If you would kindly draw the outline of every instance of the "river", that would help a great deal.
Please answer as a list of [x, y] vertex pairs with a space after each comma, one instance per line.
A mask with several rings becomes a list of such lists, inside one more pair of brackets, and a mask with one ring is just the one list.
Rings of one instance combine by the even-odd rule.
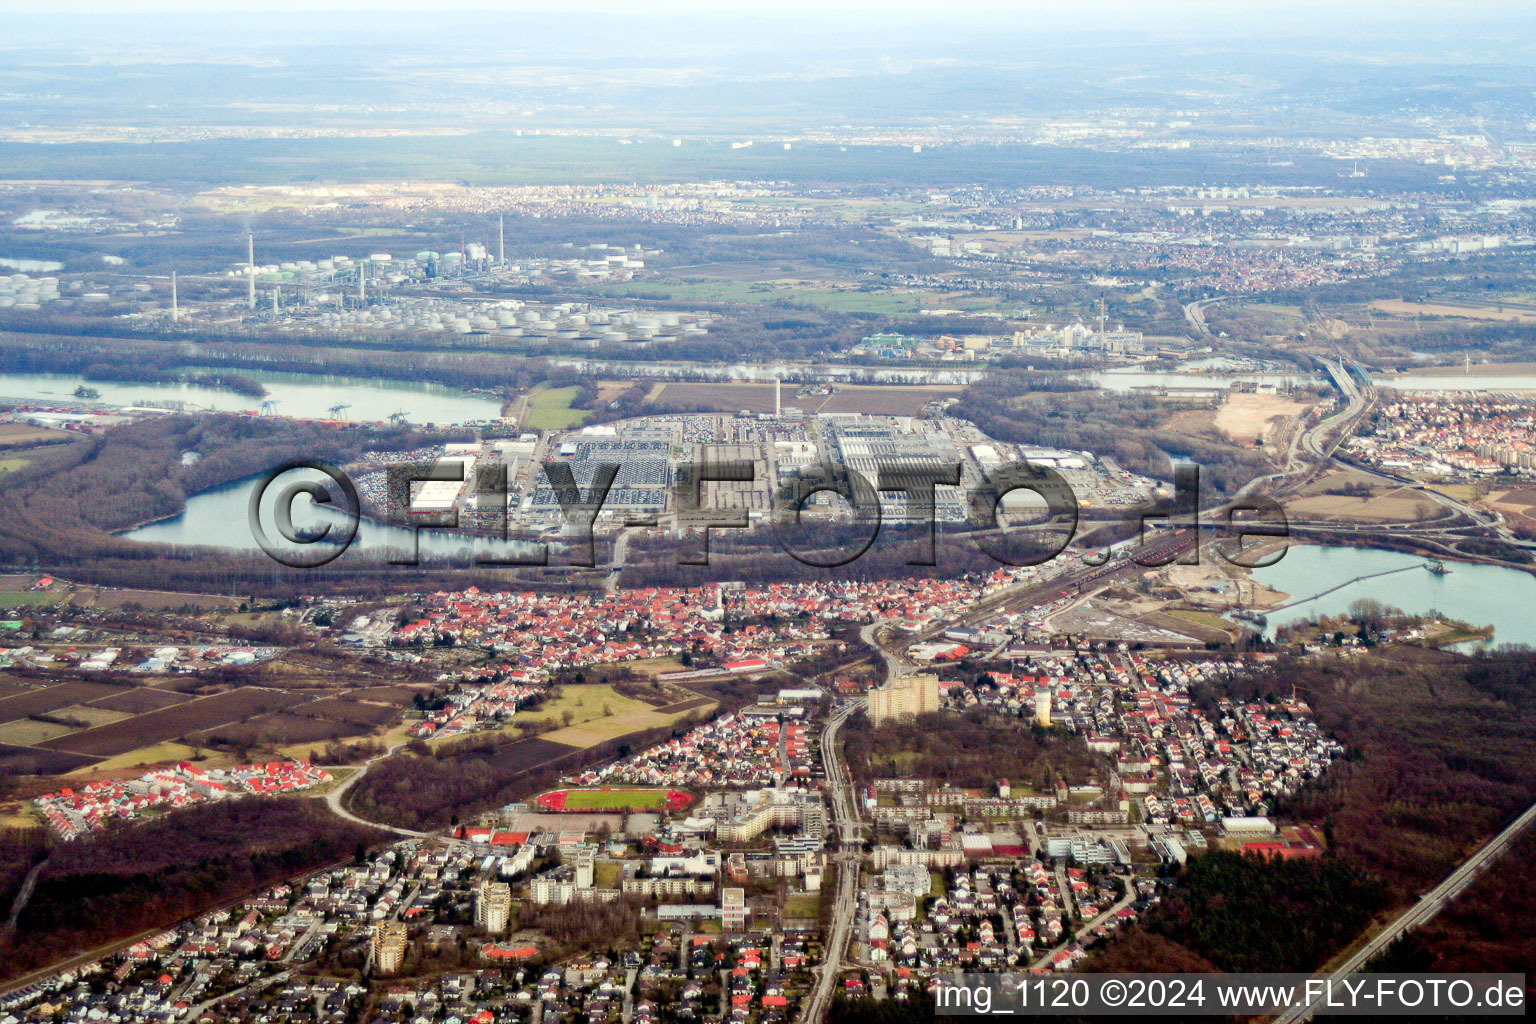
[[[72, 392], [82, 385], [97, 390], [104, 405], [180, 402], [218, 411], [260, 411], [264, 401], [275, 401], [274, 411], [281, 415], [312, 419], [331, 418], [334, 406], [348, 405], [341, 415], [352, 420], [382, 421], [398, 411], [411, 423], [447, 425], [491, 419], [500, 416], [501, 400], [433, 384], [248, 370], [222, 370], [231, 375], [260, 381], [268, 392], [265, 399], [237, 393], [231, 390], [183, 383], [131, 383], [91, 381], [74, 374], [0, 373], [0, 397], [38, 402], [76, 402]], [[190, 369], [186, 372], [215, 372]]]
[[682, 380], [741, 381], [805, 380], [891, 384], [926, 384], [965, 385], [996, 372], [988, 367], [952, 368], [885, 366], [855, 366], [790, 362], [768, 363], [720, 363], [683, 361], [651, 362], [562, 357], [549, 358], [551, 365], [590, 375], [610, 375], [620, 377], [664, 377]]
[[1373, 376], [1373, 382], [1381, 386], [1398, 390], [1455, 392], [1468, 391], [1511, 392], [1536, 390], [1536, 376], [1519, 374], [1509, 375], [1480, 375], [1475, 373], [1455, 375], [1429, 375], [1409, 373], [1397, 376]]
[[1133, 368], [1126, 368], [1080, 374], [1086, 379], [1107, 390], [1128, 391], [1134, 388], [1147, 387], [1223, 389], [1238, 381], [1249, 381], [1272, 384], [1282, 389], [1314, 386], [1322, 382], [1321, 377], [1300, 373], [1252, 372], [1208, 372], [1150, 371]]
[[1493, 644], [1523, 644], [1536, 646], [1536, 577], [1515, 569], [1448, 561], [1449, 574], [1439, 577], [1422, 568], [1426, 561], [1423, 557], [1388, 550], [1327, 545], [1296, 545], [1274, 566], [1253, 571], [1253, 578], [1266, 586], [1290, 594], [1293, 600], [1308, 598], [1354, 578], [1409, 567], [1413, 569], [1355, 583], [1267, 615], [1268, 630], [1314, 616], [1344, 614], [1352, 602], [1369, 597], [1413, 614], [1434, 610], [1477, 627], [1494, 626]]
[[[819, 380], [852, 383], [927, 385], [966, 385], [998, 371], [989, 367], [853, 366], [788, 362], [757, 364], [733, 364], [675, 361], [653, 363], [558, 357], [549, 359], [550, 364], [593, 375], [650, 376], [725, 381]], [[1231, 362], [1213, 359], [1190, 362], [1166, 371], [1148, 371], [1135, 366], [1101, 371], [1060, 371], [1060, 376], [1080, 378], [1108, 390], [1127, 391], [1135, 387], [1224, 388], [1239, 380], [1272, 383], [1282, 387], [1321, 384], [1321, 377], [1298, 372], [1231, 369]], [[1218, 372], [1182, 372], [1213, 368]]]

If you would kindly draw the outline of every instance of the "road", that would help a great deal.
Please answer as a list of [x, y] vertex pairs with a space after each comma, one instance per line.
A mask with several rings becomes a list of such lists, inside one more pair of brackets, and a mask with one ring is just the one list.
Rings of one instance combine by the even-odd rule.
[[8, 937], [15, 931], [20, 914], [31, 897], [36, 885], [38, 878], [48, 862], [49, 857], [45, 856], [27, 874], [22, 885], [13, 901], [9, 917], [0, 933], [0, 937]]
[[877, 634], [889, 625], [895, 620], [882, 619], [876, 620], [861, 628], [860, 639], [867, 646], [879, 653], [886, 663], [886, 680], [892, 680], [904, 674], [908, 666], [895, 652], [877, 641]]
[[283, 970], [272, 975], [259, 978], [231, 991], [197, 1004], [186, 1011], [185, 1019], [196, 1020], [219, 1003], [273, 987], [286, 982], [291, 976], [291, 971]]
[[[1513, 845], [1520, 835], [1536, 821], [1536, 804], [1520, 815], [1505, 829], [1401, 915], [1391, 924], [1331, 973], [1336, 976], [1355, 973], [1404, 934], [1430, 920]], [[1305, 1006], [1294, 1007], [1277, 1016], [1275, 1024], [1299, 1024], [1310, 1019], [1323, 1005], [1328, 997], [1324, 994]]]
[[407, 744], [399, 743], [363, 762], [354, 773], [326, 794], [324, 800], [332, 811], [341, 818], [356, 824], [378, 829], [383, 829], [407, 838], [424, 838], [433, 837], [433, 833], [414, 831], [370, 821], [354, 814], [345, 807], [345, 795], [368, 771], [377, 762], [394, 754]]
[[630, 528], [621, 528], [614, 540], [608, 572], [603, 584], [604, 592], [611, 594], [616, 592], [622, 571], [625, 565], [632, 531]]
[[1034, 970], [1049, 969], [1054, 957], [1074, 942], [1080, 943], [1091, 934], [1094, 928], [1112, 919], [1114, 915], [1135, 901], [1135, 892], [1128, 878], [1125, 882], [1127, 892], [1116, 903], [1081, 926], [1055, 947], [1042, 954], [1030, 967]]
[[857, 814], [856, 795], [837, 743], [837, 735], [844, 723], [865, 705], [861, 699], [847, 703], [834, 712], [823, 731], [821, 742], [822, 755], [840, 846], [835, 858], [838, 868], [838, 881], [831, 923], [821, 964], [817, 966], [813, 990], [803, 1005], [800, 1021], [804, 1024], [814, 1024], [824, 1019], [839, 977], [843, 957], [850, 941], [857, 902], [862, 859], [862, 827]]

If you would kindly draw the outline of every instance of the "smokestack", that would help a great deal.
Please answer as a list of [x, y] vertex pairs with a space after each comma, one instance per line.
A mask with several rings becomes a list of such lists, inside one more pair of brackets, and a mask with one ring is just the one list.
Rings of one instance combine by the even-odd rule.
[[366, 280], [366, 263], [359, 263], [359, 280], [358, 295], [359, 305], [365, 304], [366, 300], [365, 282]]
[[254, 238], [253, 233], [248, 233], [248, 305], [253, 311], [256, 307], [255, 283], [256, 267], [254, 260]]
[[780, 378], [776, 376], [774, 382], [775, 392], [774, 399], [775, 397], [774, 414], [775, 418], [779, 418], [781, 414], [781, 385]]
[[172, 322], [175, 323], [179, 321], [179, 313], [177, 283], [177, 273], [173, 270], [171, 277], [172, 301]]
[[504, 215], [499, 215], [499, 234], [498, 257], [498, 264], [505, 265], [505, 244]]
[[279, 288], [275, 286], [272, 295], [272, 310], [274, 314], [279, 313]]

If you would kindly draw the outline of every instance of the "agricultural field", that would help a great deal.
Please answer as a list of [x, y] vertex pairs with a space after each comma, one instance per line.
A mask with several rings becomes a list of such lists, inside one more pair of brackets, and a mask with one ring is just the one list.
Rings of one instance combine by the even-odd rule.
[[0, 450], [32, 447], [40, 445], [71, 442], [80, 439], [81, 434], [22, 423], [0, 423]]
[[267, 746], [274, 747], [294, 744], [321, 743], [354, 737], [367, 730], [354, 724], [289, 712], [279, 711], [224, 725], [217, 728], [193, 734], [189, 737], [197, 742], [210, 743], [220, 742], [249, 747]]
[[0, 724], [0, 744], [29, 747], [76, 732], [76, 728], [57, 722], [48, 722], [31, 719], [23, 719]]
[[146, 713], [115, 723], [82, 731], [67, 737], [48, 741], [44, 747], [90, 756], [109, 757], [126, 753], [144, 745], [173, 739], [233, 722], [243, 721], [302, 702], [306, 698], [286, 691], [252, 687], [245, 687]]
[[409, 704], [416, 695], [427, 693], [431, 686], [389, 685], [367, 687], [353, 692], [349, 695], [354, 699], [379, 703], [398, 705]]
[[701, 696], [677, 702], [654, 709], [658, 714], [675, 715], [711, 707], [716, 703], [712, 698]]
[[94, 702], [95, 707], [135, 714], [141, 714], [177, 705], [192, 699], [192, 695], [146, 687], [136, 687]]
[[823, 401], [814, 411], [821, 412], [854, 412], [879, 415], [916, 416], [927, 403], [949, 397], [957, 397], [963, 389], [959, 386], [943, 385], [900, 386], [864, 385], [840, 385], [835, 393]]
[[117, 685], [80, 680], [30, 688], [10, 680], [0, 679], [0, 768], [38, 763], [43, 771], [68, 771], [87, 766], [99, 768], [103, 759], [118, 768], [186, 758], [205, 745], [227, 744], [273, 750], [371, 735], [398, 719], [407, 698], [418, 691], [409, 687], [379, 687], [377, 695], [406, 697], [390, 704], [337, 697], [316, 698], [303, 690], [250, 686], [202, 697], [147, 686]]
[[388, 724], [400, 715], [400, 707], [341, 698], [324, 698], [302, 706], [302, 713], [370, 729]]
[[1359, 497], [1335, 494], [1317, 494], [1291, 498], [1286, 501], [1285, 510], [1290, 517], [1301, 519], [1332, 519], [1363, 522], [1410, 522], [1434, 518], [1438, 513], [1438, 505], [1415, 489], [1403, 487]]
[[[667, 406], [703, 411], [734, 413], [744, 410], [754, 413], [770, 412], [774, 409], [773, 383], [732, 383], [688, 382], [684, 383], [667, 383], [653, 389], [647, 398], [650, 402]], [[786, 405], [792, 404], [793, 388], [786, 385], [783, 389], [783, 400]]]
[[175, 610], [183, 608], [195, 608], [201, 610], [217, 610], [235, 608], [239, 603], [239, 599], [223, 595], [210, 595], [179, 592], [135, 589], [104, 589], [83, 587], [76, 593], [73, 603], [78, 606], [87, 606], [110, 609], [131, 605], [151, 611]]
[[1400, 299], [1374, 300], [1371, 305], [1374, 309], [1397, 316], [1412, 317], [1453, 317], [1506, 322], [1536, 320], [1536, 309], [1524, 304], [1512, 303], [1508, 305], [1494, 304], [1462, 304], [1445, 301], [1437, 303], [1406, 302]]
[[62, 708], [52, 713], [52, 716], [66, 721], [85, 723], [84, 727], [89, 728], [110, 724], [133, 717], [132, 713], [94, 706], [77, 704]]
[[0, 699], [0, 722], [9, 722], [27, 718], [32, 715], [47, 714], [69, 706], [113, 696], [125, 691], [127, 687], [78, 680], [65, 682], [30, 690]]
[[60, 774], [94, 766], [98, 761], [94, 758], [24, 745], [0, 744], [0, 769], [17, 774]]

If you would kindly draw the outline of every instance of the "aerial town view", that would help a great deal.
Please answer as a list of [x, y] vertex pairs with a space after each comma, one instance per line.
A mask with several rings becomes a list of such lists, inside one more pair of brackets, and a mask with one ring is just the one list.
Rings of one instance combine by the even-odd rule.
[[1304, 1021], [1328, 1013], [1522, 1016], [1536, 980], [1536, 159], [1536, 12], [1518, 4], [923, 3], [710, 7], [685, 3], [236, 5], [72, 0], [50, 9], [0, 0], [0, 985], [0, 1023], [900, 1024], [996, 1013]]

